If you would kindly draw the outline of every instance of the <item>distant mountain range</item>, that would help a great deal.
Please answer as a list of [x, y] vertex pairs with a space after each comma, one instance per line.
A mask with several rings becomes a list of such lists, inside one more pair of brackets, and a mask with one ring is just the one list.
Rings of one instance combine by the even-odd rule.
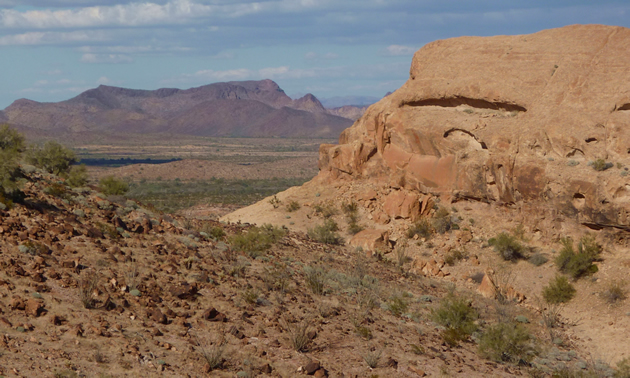
[[136, 90], [102, 85], [96, 88], [88, 90], [69, 100], [53, 103], [42, 103], [26, 99], [17, 100], [0, 113], [0, 122], [7, 122], [32, 134], [61, 135], [79, 133], [119, 134], [130, 133], [165, 133], [222, 137], [311, 137], [336, 138], [362, 114], [363, 108], [349, 107], [331, 110], [325, 108], [319, 100], [310, 93], [294, 101], [272, 80], [216, 83], [184, 90], [172, 88], [153, 90]]

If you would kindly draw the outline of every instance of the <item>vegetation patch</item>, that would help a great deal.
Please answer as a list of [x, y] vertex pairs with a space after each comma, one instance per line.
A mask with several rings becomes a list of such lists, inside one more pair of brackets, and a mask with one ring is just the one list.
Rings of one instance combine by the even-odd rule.
[[260, 227], [255, 226], [250, 228], [245, 232], [235, 234], [229, 237], [228, 241], [235, 250], [241, 251], [247, 253], [251, 258], [255, 258], [261, 255], [265, 251], [282, 238], [287, 233], [284, 229], [268, 224], [266, 224]]
[[576, 290], [572, 284], [568, 280], [565, 276], [556, 276], [547, 286], [543, 288], [543, 291], [542, 295], [546, 302], [552, 304], [565, 303], [569, 301], [575, 296]]
[[577, 246], [577, 250], [574, 249], [574, 244], [571, 238], [566, 238], [560, 239], [563, 247], [558, 256], [556, 257], [555, 262], [559, 270], [564, 273], [569, 274], [572, 278], [577, 279], [584, 276], [593, 274], [598, 271], [598, 266], [592, 263], [598, 260], [602, 250], [602, 247], [596, 241], [594, 237], [590, 235], [586, 235], [581, 238]]
[[310, 238], [321, 243], [331, 244], [336, 245], [342, 244], [343, 240], [336, 231], [338, 231], [338, 225], [334, 220], [330, 219], [326, 219], [323, 224], [315, 226], [314, 228], [308, 230], [307, 233]]
[[465, 298], [456, 296], [450, 292], [441, 302], [439, 307], [433, 311], [433, 321], [447, 328], [442, 334], [445, 341], [452, 346], [456, 345], [461, 341], [466, 340], [477, 328], [475, 322], [478, 317], [478, 313], [471, 305], [470, 301]]
[[521, 360], [526, 362], [532, 359], [535, 355], [535, 349], [532, 342], [532, 338], [528, 330], [520, 324], [516, 323], [498, 323], [487, 328], [484, 332], [480, 340], [479, 347], [481, 354], [485, 357], [498, 362], [504, 362], [519, 363]]
[[517, 237], [509, 234], [505, 232], [502, 232], [494, 238], [488, 239], [488, 244], [494, 247], [495, 251], [497, 251], [504, 260], [509, 261], [514, 261], [525, 258], [526, 248], [518, 241]]

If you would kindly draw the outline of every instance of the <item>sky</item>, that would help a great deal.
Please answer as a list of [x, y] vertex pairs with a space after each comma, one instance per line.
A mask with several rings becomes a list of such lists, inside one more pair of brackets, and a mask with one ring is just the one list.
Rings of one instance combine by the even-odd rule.
[[552, 0], [261, 0], [149, 0], [139, 1], [117, 0], [0, 0], [0, 110], [21, 97], [44, 102], [66, 100], [100, 84], [137, 89], [188, 88], [224, 81], [272, 79], [291, 96], [311, 93], [320, 98], [340, 96], [381, 96], [400, 87], [407, 79], [413, 53], [430, 41], [454, 37], [525, 34], [566, 25], [594, 23], [630, 27], [630, 1]]

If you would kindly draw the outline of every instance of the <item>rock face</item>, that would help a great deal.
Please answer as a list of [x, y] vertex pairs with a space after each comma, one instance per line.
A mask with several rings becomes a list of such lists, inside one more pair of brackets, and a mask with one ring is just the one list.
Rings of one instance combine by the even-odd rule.
[[[431, 42], [415, 53], [411, 67], [409, 80], [398, 90], [370, 107], [356, 123], [342, 133], [338, 145], [321, 145], [319, 179], [332, 182], [365, 181], [379, 184], [388, 191], [386, 211], [412, 218], [418, 214], [418, 204], [407, 203], [425, 193], [456, 201], [464, 199], [499, 204], [529, 206], [533, 213], [570, 217], [592, 228], [613, 227], [630, 231], [630, 185], [626, 168], [630, 163], [630, 29], [598, 25], [574, 25], [527, 35], [487, 37], [464, 37]], [[614, 165], [605, 171], [595, 170], [590, 164], [599, 158]]]

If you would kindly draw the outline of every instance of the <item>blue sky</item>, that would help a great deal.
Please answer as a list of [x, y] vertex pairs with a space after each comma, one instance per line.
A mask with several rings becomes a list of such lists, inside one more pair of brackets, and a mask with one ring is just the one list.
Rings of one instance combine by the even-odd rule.
[[139, 89], [155, 89], [165, 87], [189, 88], [219, 81], [273, 79], [290, 95], [310, 92], [321, 98], [351, 95], [380, 97], [397, 88], [406, 80], [413, 52], [432, 40], [468, 35], [524, 34], [564, 25], [595, 23], [630, 27], [630, 1], [452, 0], [173, 0], [126, 1], [122, 0], [0, 0], [0, 110], [21, 97], [39, 101], [57, 101], [70, 98], [85, 90], [102, 84]]

